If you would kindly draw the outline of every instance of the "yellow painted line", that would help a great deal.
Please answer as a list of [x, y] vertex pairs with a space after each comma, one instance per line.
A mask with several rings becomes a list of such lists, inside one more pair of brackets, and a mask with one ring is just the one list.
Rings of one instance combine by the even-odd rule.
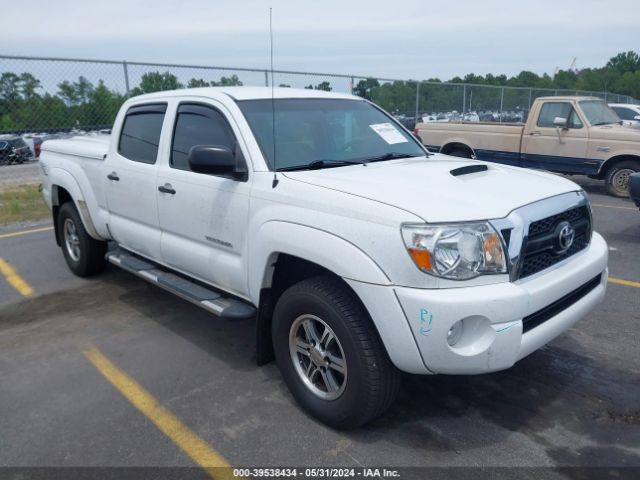
[[640, 288], [640, 282], [632, 281], [613, 277], [609, 277], [607, 282], [611, 283], [627, 286], [638, 288]]
[[30, 234], [47, 231], [53, 230], [53, 226], [48, 227], [38, 228], [35, 229], [13, 232], [5, 234], [0, 234], [0, 239]]
[[14, 288], [22, 295], [26, 297], [33, 295], [33, 290], [31, 286], [23, 279], [20, 276], [12, 266], [6, 261], [0, 257], [0, 272], [5, 278], [10, 285]]
[[116, 366], [103, 354], [97, 348], [93, 347], [83, 352], [95, 367], [126, 399], [152, 422], [196, 463], [201, 467], [215, 480], [239, 478], [233, 476], [232, 468], [222, 455], [217, 452], [195, 433], [180, 421], [176, 416], [163, 406], [148, 392], [132, 378]]
[[612, 208], [616, 209], [631, 210], [638, 210], [638, 208], [632, 207], [618, 206], [602, 204], [592, 204], [593, 207]]

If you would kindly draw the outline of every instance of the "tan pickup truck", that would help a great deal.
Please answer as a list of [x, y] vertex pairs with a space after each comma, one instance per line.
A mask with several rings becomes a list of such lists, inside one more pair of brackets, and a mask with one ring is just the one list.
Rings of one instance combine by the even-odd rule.
[[621, 125], [621, 120], [611, 108], [598, 97], [543, 97], [536, 99], [525, 124], [472, 123], [417, 123], [415, 132], [429, 149], [454, 156], [471, 158], [523, 167], [542, 169], [565, 174], [581, 174], [605, 180], [609, 192], [616, 196], [629, 196], [629, 176], [640, 169], [640, 130]]

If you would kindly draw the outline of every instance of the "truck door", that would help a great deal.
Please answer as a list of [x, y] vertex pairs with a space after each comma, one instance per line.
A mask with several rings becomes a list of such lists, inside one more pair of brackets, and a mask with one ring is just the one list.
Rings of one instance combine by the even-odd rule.
[[223, 106], [214, 101], [199, 101], [182, 101], [177, 107], [168, 160], [160, 165], [157, 184], [164, 188], [166, 192], [158, 192], [158, 201], [160, 224], [162, 231], [161, 244], [164, 263], [194, 277], [240, 295], [246, 294], [245, 251], [249, 206], [250, 185], [247, 179], [237, 179], [211, 174], [196, 173], [191, 171], [188, 164], [188, 154], [192, 146], [225, 146], [235, 152], [236, 161], [244, 164], [244, 158], [238, 141], [240, 137], [225, 115]]
[[154, 259], [160, 259], [160, 234], [157, 204], [157, 162], [161, 133], [167, 107], [167, 103], [157, 103], [132, 106], [126, 113], [120, 125], [120, 130], [113, 133], [114, 138], [104, 163], [105, 187], [107, 203], [109, 212], [108, 228], [115, 240], [124, 247], [133, 251]]
[[[525, 130], [523, 138], [521, 167], [536, 168], [559, 172], [574, 173], [583, 173], [587, 167], [588, 131], [582, 118], [571, 102], [563, 101], [547, 101], [541, 106], [537, 120], [533, 119]], [[555, 125], [556, 119], [566, 119], [565, 127]]]

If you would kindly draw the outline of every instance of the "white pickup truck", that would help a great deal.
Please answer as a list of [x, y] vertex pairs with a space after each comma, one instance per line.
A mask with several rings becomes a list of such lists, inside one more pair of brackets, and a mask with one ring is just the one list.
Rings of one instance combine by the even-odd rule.
[[310, 413], [335, 428], [354, 428], [380, 415], [393, 401], [402, 371], [418, 374], [479, 374], [506, 369], [564, 332], [603, 299], [607, 281], [607, 247], [602, 237], [593, 231], [590, 204], [584, 192], [574, 183], [550, 174], [430, 153], [408, 131], [380, 108], [356, 96], [303, 90], [259, 88], [235, 87], [171, 91], [139, 96], [125, 102], [116, 119], [112, 135], [45, 142], [40, 160], [44, 198], [52, 210], [57, 241], [71, 270], [81, 276], [99, 273], [108, 261], [225, 319], [256, 319], [257, 355], [260, 364], [276, 359], [284, 379], [297, 401]]

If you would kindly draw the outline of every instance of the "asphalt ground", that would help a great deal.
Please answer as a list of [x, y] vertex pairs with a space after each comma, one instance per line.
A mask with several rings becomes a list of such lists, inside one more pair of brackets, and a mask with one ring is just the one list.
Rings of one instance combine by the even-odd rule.
[[[196, 465], [230, 465], [234, 467], [476, 467], [471, 472], [486, 472], [489, 467], [501, 467], [491, 478], [504, 478], [513, 472], [517, 478], [606, 478], [610, 470], [547, 470], [551, 467], [639, 467], [626, 473], [640, 475], [640, 212], [627, 200], [608, 197], [600, 183], [576, 177], [592, 198], [596, 228], [610, 244], [610, 277], [628, 282], [610, 283], [604, 303], [567, 333], [506, 371], [482, 376], [405, 376], [399, 398], [386, 415], [358, 431], [335, 432], [310, 418], [295, 405], [274, 364], [257, 368], [254, 353], [254, 321], [225, 322], [180, 299], [111, 266], [97, 279], [79, 279], [69, 272], [48, 224], [35, 225], [24, 231], [0, 230], [0, 256], [14, 273], [0, 278], [0, 467], [195, 467], [180, 472], [203, 472]], [[433, 471], [403, 471], [401, 478], [436, 478]], [[32, 290], [20, 293], [16, 276]], [[219, 479], [225, 475], [216, 470], [206, 472]]]

